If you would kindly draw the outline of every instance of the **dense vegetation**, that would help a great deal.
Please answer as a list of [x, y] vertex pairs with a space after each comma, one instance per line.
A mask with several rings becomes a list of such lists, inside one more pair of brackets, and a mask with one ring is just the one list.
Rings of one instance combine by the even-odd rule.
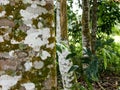
[[[67, 13], [68, 19], [68, 27], [69, 39], [70, 49], [72, 54], [69, 55], [68, 58], [72, 58], [74, 64], [69, 71], [69, 72], [73, 71], [76, 73], [78, 82], [73, 88], [77, 87], [80, 90], [119, 90], [120, 88], [120, 36], [119, 38], [120, 32], [120, 10], [120, 6], [119, 2], [116, 2], [112, 0], [98, 0], [97, 21], [97, 25], [96, 42], [95, 47], [96, 53], [95, 55], [89, 50], [86, 51], [87, 55], [88, 53], [89, 58], [83, 58], [82, 55], [82, 24], [81, 22], [82, 16], [77, 14], [78, 13], [73, 12], [73, 8], [74, 8], [72, 4], [73, 2], [73, 0], [69, 0], [68, 3], [68, 15]], [[85, 63], [87, 63], [88, 67], [84, 69], [82, 66]], [[90, 2], [90, 6], [89, 8], [91, 12], [92, 2], [93, 4], [92, 0]], [[79, 4], [79, 8], [82, 8], [82, 6], [80, 2]], [[90, 24], [91, 27], [91, 18], [89, 22]], [[92, 14], [91, 13], [90, 18]]]

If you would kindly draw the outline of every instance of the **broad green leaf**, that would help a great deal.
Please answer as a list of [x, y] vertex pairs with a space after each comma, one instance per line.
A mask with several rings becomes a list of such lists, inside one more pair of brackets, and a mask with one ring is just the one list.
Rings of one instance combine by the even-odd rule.
[[66, 58], [67, 59], [69, 59], [75, 56], [77, 54], [75, 53], [71, 53], [67, 55]]
[[103, 54], [104, 66], [105, 70], [107, 67], [107, 60], [106, 55], [106, 51], [107, 50], [103, 49]]
[[69, 69], [68, 73], [71, 73], [69, 72], [74, 71], [80, 67], [78, 65], [74, 65]]
[[58, 50], [61, 54], [62, 52], [62, 47], [61, 49], [60, 45], [56, 45], [57, 52]]

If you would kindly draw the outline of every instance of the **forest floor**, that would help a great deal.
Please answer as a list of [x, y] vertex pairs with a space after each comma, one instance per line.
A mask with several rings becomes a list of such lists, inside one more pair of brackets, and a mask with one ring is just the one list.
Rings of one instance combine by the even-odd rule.
[[[120, 90], [120, 74], [115, 74], [112, 72], [105, 72], [101, 74], [98, 82], [93, 82], [92, 84], [92, 88], [94, 89], [88, 89], [88, 87], [88, 86], [84, 80], [80, 78], [79, 80], [78, 78], [78, 82], [80, 82], [80, 84], [86, 88], [85, 90], [87, 89], [87, 90]], [[58, 90], [63, 90], [62, 86], [62, 82], [59, 74], [58, 82], [59, 80], [58, 85]]]
[[[93, 90], [120, 90], [120, 74], [116, 74], [109, 72], [110, 73], [106, 73], [105, 72], [101, 74], [99, 80], [99, 82], [93, 82], [92, 84]], [[81, 84], [82, 85], [86, 88], [88, 87], [86, 83], [85, 84], [84, 80], [79, 80], [81, 79], [78, 80]], [[89, 89], [88, 88], [88, 90], [89, 90]]]

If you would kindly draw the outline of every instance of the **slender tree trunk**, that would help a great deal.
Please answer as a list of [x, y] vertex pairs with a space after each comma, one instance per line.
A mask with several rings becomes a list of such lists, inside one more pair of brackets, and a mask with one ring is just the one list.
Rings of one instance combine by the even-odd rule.
[[61, 33], [61, 39], [67, 41], [68, 43], [68, 36], [67, 23], [67, 1], [65, 0], [60, 0], [60, 6], [61, 4], [60, 11], [60, 19]]
[[91, 41], [91, 48], [92, 54], [95, 54], [95, 49], [96, 43], [96, 39], [97, 25], [97, 0], [93, 0], [92, 13], [92, 24], [91, 37], [92, 38]]
[[67, 27], [67, 7], [66, 0], [60, 0], [60, 1], [58, 0], [57, 3], [57, 13], [56, 18], [57, 16], [56, 20], [57, 18], [56, 22], [57, 20], [56, 24], [57, 22], [56, 27], [56, 32], [57, 30], [56, 34], [57, 40], [57, 44], [61, 47], [62, 51], [62, 52], [57, 51], [59, 52], [57, 52], [58, 56], [59, 67], [62, 78], [62, 81], [64, 90], [71, 90], [71, 88], [75, 82], [75, 76], [73, 72], [68, 73], [69, 70], [73, 64], [71, 60], [72, 59], [66, 59], [66, 57], [70, 54], [68, 42], [68, 38]]
[[57, 0], [56, 5], [56, 38], [57, 42], [60, 42], [62, 38], [61, 37], [61, 32], [60, 19], [60, 12], [61, 14], [60, 10], [61, 4], [60, 5], [60, 0]]
[[0, 90], [56, 90], [56, 76], [55, 57], [56, 52], [55, 49], [55, 36], [53, 22], [53, 0], [0, 0], [0, 87], [1, 85]]
[[82, 43], [83, 47], [82, 45], [83, 49], [83, 57], [88, 57], [88, 56], [85, 51], [90, 50], [91, 50], [91, 38], [90, 34], [89, 21], [89, 0], [82, 0], [82, 6], [83, 10], [82, 17]]

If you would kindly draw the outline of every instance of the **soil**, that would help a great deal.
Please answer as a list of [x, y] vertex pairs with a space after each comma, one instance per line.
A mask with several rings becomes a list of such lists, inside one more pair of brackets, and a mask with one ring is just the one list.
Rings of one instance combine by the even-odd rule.
[[[88, 89], [88, 86], [84, 79], [80, 78], [79, 77], [78, 81], [80, 84], [81, 85], [85, 87], [86, 89], [84, 90], [120, 90], [120, 73], [116, 74], [114, 73], [116, 72], [111, 72], [110, 71], [106, 72], [101, 73], [100, 77], [99, 75], [99, 81], [97, 82], [93, 82], [91, 83], [92, 87], [92, 89]], [[63, 90], [62, 82], [61, 79], [62, 81], [61, 76], [59, 72], [58, 76], [57, 80], [58, 78], [58, 90]]]
[[[120, 90], [120, 74], [116, 74], [112, 73], [109, 72], [109, 73], [106, 72], [105, 74], [105, 72], [101, 74], [98, 82], [93, 82], [92, 84], [93, 90]], [[86, 88], [88, 87], [85, 81], [81, 79], [78, 80], [81, 84], [82, 85]], [[88, 88], [88, 90], [89, 90], [89, 89]]]

